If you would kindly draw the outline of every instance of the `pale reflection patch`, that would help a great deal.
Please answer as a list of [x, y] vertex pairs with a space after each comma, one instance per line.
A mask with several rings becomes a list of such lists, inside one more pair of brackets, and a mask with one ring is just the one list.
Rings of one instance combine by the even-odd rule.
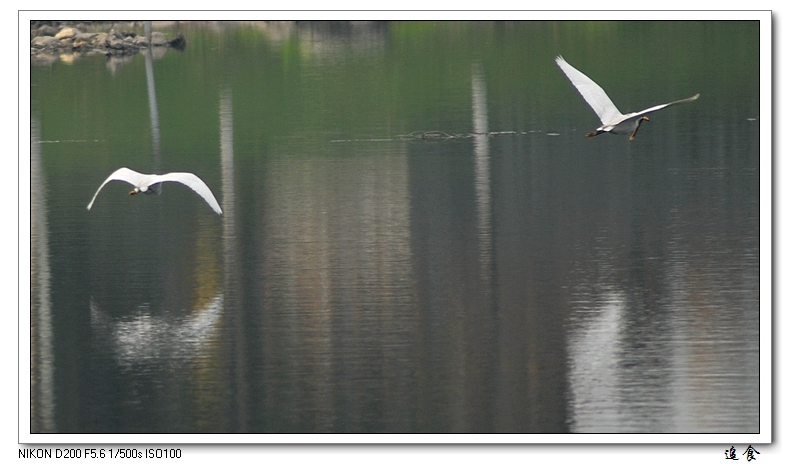
[[98, 343], [109, 349], [112, 356], [120, 366], [129, 368], [139, 365], [180, 363], [201, 357], [213, 346], [212, 341], [218, 334], [219, 322], [223, 312], [223, 294], [219, 293], [201, 308], [184, 315], [154, 314], [149, 304], [145, 303], [140, 305], [130, 314], [117, 318], [106, 314], [92, 298], [90, 303], [91, 325]]
[[621, 345], [620, 339], [622, 314], [625, 305], [624, 296], [616, 292], [609, 292], [604, 295], [598, 307], [590, 310], [578, 328], [569, 332], [569, 377], [572, 397], [570, 406], [576, 432], [604, 432], [607, 427], [615, 428], [621, 420], [618, 408], [612, 406], [619, 398], [617, 379]]

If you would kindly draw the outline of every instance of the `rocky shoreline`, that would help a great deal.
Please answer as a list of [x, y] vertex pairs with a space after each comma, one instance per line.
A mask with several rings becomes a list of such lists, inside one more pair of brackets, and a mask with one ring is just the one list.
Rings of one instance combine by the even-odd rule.
[[31, 55], [33, 59], [48, 56], [58, 56], [63, 54], [104, 55], [109, 57], [133, 55], [149, 47], [183, 49], [187, 43], [183, 35], [179, 34], [173, 38], [167, 38], [163, 32], [152, 31], [148, 34], [139, 34], [131, 30], [117, 29], [111, 22], [106, 31], [83, 31], [89, 29], [96, 29], [96, 25], [71, 25], [65, 24], [59, 25], [51, 24], [46, 23], [31, 23]]

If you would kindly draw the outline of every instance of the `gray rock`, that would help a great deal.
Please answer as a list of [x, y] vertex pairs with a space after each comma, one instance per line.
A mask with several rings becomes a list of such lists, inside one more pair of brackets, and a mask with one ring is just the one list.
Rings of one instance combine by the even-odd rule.
[[39, 36], [34, 38], [31, 42], [31, 46], [38, 48], [43, 48], [55, 43], [59, 40], [52, 36]]
[[107, 37], [107, 46], [110, 48], [115, 49], [119, 49], [123, 48], [123, 39], [119, 39], [116, 35], [112, 35]]
[[37, 36], [54, 36], [58, 32], [57, 29], [50, 25], [42, 25], [42, 26], [38, 28], [35, 32], [36, 37]]
[[77, 48], [92, 44], [94, 37], [98, 34], [94, 33], [81, 33], [74, 38], [73, 47]]

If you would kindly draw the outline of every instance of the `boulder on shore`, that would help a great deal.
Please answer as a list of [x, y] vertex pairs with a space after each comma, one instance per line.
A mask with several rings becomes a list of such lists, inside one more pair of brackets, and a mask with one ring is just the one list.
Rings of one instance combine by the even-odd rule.
[[[181, 50], [186, 46], [186, 41], [183, 35], [179, 34], [174, 38], [168, 39], [164, 33], [157, 31], [152, 32], [150, 39], [131, 31], [117, 31], [113, 29], [106, 31], [84, 32], [75, 27], [66, 25], [59, 27], [49, 24], [43, 24], [37, 27], [35, 21], [31, 25], [31, 56], [41, 58], [45, 55], [56, 56], [71, 54], [84, 55], [102, 54], [109, 56], [133, 55], [150, 47], [163, 47]], [[47, 62], [47, 60], [41, 59], [38, 61]], [[88, 29], [96, 29], [92, 26]]]

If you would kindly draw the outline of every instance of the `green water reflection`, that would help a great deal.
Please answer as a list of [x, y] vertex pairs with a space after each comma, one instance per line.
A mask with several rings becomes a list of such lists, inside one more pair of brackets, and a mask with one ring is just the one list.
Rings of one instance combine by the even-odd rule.
[[[189, 42], [184, 50], [122, 58], [90, 56], [31, 63], [33, 226], [33, 335], [31, 427], [36, 432], [757, 432], [759, 428], [759, 23], [746, 21], [535, 22], [214, 23], [154, 24], [171, 36], [181, 32]], [[699, 101], [657, 113], [633, 141], [617, 136], [583, 137], [600, 123], [553, 61], [560, 54], [601, 85], [623, 113], [701, 93]], [[144, 172], [194, 171], [212, 188], [226, 214], [219, 218], [188, 189], [167, 185], [161, 196], [128, 196], [126, 186], [107, 185], [90, 212], [84, 208], [102, 179], [122, 165]], [[434, 131], [454, 137], [425, 140], [418, 135]]]

